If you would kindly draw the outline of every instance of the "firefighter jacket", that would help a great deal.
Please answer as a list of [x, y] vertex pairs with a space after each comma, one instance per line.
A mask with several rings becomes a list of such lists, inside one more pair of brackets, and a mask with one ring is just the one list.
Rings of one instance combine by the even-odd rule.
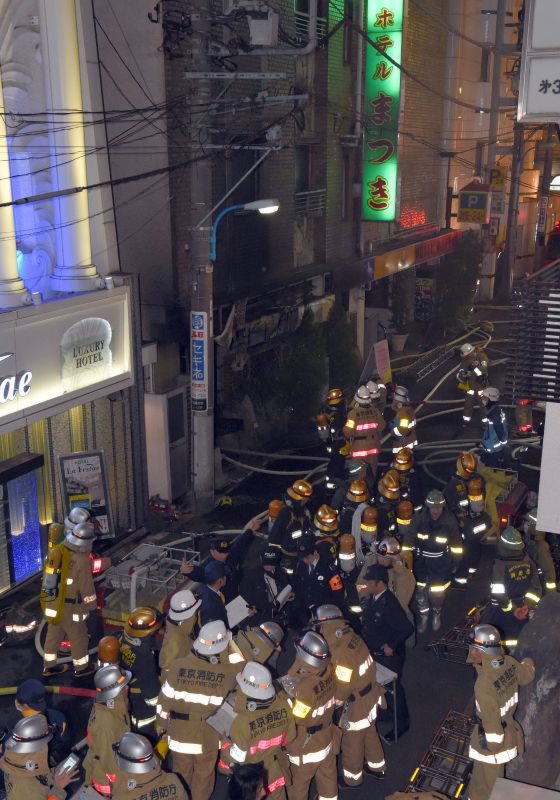
[[333, 563], [337, 562], [339, 546], [339, 536], [338, 532], [326, 533], [320, 531], [316, 531], [315, 534], [316, 548], [321, 558], [332, 561]]
[[188, 795], [180, 779], [176, 774], [162, 771], [160, 766], [146, 774], [130, 774], [118, 770], [112, 800], [188, 800]]
[[288, 760], [282, 749], [296, 738], [296, 727], [286, 693], [280, 692], [268, 701], [250, 700], [238, 690], [235, 703], [235, 710], [239, 713], [232, 723], [229, 739], [222, 744], [219, 766], [227, 771], [232, 763], [243, 764], [252, 764], [262, 762], [267, 776], [266, 794], [270, 794], [276, 789], [286, 786], [289, 770]]
[[126, 669], [132, 672], [133, 677], [130, 686], [130, 693], [131, 717], [133, 725], [140, 728], [155, 721], [155, 708], [160, 688], [160, 684], [153, 647], [153, 636], [136, 637], [129, 634], [125, 631], [121, 641], [121, 665]]
[[295, 595], [295, 605], [308, 619], [311, 609], [322, 604], [335, 604], [344, 611], [346, 604], [344, 586], [338, 569], [329, 558], [320, 557], [314, 566], [309, 566], [302, 560], [298, 561], [294, 576], [293, 588]]
[[229, 662], [227, 651], [217, 656], [204, 657], [193, 651], [185, 658], [176, 660], [167, 672], [159, 695], [157, 707], [157, 726], [164, 732], [170, 751], [178, 753], [192, 755], [205, 754], [219, 749], [218, 734], [213, 728], [205, 723], [205, 719], [220, 707], [229, 693], [236, 685], [235, 677], [239, 670], [239, 663], [233, 664]]
[[245, 661], [254, 661], [258, 663], [265, 664], [276, 649], [271, 641], [269, 642], [262, 635], [251, 629], [240, 630], [235, 637], [234, 641]]
[[488, 374], [488, 357], [484, 351], [478, 351], [462, 357], [460, 364], [460, 371], [465, 377], [463, 382], [466, 384], [468, 390], [479, 393], [487, 386]]
[[519, 686], [527, 684], [533, 680], [534, 674], [532, 666], [507, 655], [500, 659], [485, 655], [483, 665], [475, 665], [477, 676], [474, 689], [475, 697], [475, 711], [478, 721], [471, 733], [469, 755], [473, 760], [492, 764], [504, 764], [510, 761], [523, 751], [523, 735], [520, 725], [513, 719], [517, 707]]
[[467, 513], [469, 508], [467, 481], [456, 473], [450, 479], [444, 488], [443, 493], [449, 510], [456, 515], [463, 515]]
[[371, 406], [357, 406], [349, 412], [343, 431], [344, 435], [350, 446], [349, 456], [353, 458], [366, 458], [380, 453], [382, 435], [385, 428], [385, 422], [382, 414], [378, 408]]
[[330, 433], [333, 440], [342, 438], [342, 433], [347, 417], [347, 408], [346, 403], [342, 402], [332, 406], [328, 406], [326, 412], [330, 419]]
[[375, 722], [379, 706], [384, 707], [384, 690], [376, 682], [376, 665], [363, 639], [341, 620], [339, 625], [334, 622], [323, 625], [321, 631], [328, 642], [337, 685], [336, 698], [346, 704], [338, 724], [343, 730], [356, 731], [365, 729]]
[[44, 569], [41, 596], [41, 605], [47, 622], [56, 624], [61, 621], [64, 608], [70, 606], [73, 614], [78, 615], [85, 615], [96, 608], [96, 593], [89, 554], [81, 550], [76, 546], [66, 542], [49, 549]]
[[397, 453], [399, 449], [406, 448], [413, 449], [417, 443], [416, 426], [416, 415], [413, 407], [407, 404], [402, 406], [398, 409], [394, 418], [391, 424], [391, 428], [394, 438], [392, 452]]
[[290, 698], [291, 711], [296, 727], [296, 737], [286, 747], [290, 763], [296, 767], [319, 762], [328, 756], [333, 747], [333, 735], [332, 718], [336, 703], [337, 686], [333, 668], [330, 664], [321, 669], [307, 667], [289, 672], [295, 676], [296, 684]]
[[[239, 584], [242, 561], [244, 560], [248, 549], [255, 536], [253, 530], [247, 529], [233, 541], [229, 550], [225, 563], [229, 569], [228, 581], [223, 590], [226, 604], [239, 595]], [[205, 584], [205, 566], [214, 560], [211, 556], [204, 565], [196, 565], [189, 575], [190, 580]]]
[[311, 515], [305, 507], [294, 502], [289, 496], [285, 500], [286, 505], [280, 511], [269, 534], [268, 541], [269, 545], [281, 549], [284, 554], [291, 557], [295, 557], [297, 553], [297, 547], [299, 540], [304, 535], [312, 533], [313, 529]]
[[115, 782], [116, 767], [115, 756], [112, 745], [118, 742], [124, 734], [130, 730], [130, 720], [126, 700], [121, 694], [112, 701], [105, 703], [95, 702], [91, 710], [87, 728], [87, 737], [89, 748], [84, 760], [85, 782], [103, 794], [111, 794], [111, 785]]
[[538, 604], [542, 593], [542, 589], [537, 569], [533, 561], [525, 554], [520, 554], [507, 559], [497, 558], [494, 563], [491, 581], [491, 594], [492, 602], [503, 608], [507, 606], [510, 600], [521, 600], [532, 608]]
[[482, 445], [487, 453], [495, 453], [500, 452], [505, 448], [508, 443], [508, 429], [506, 415], [497, 403], [489, 403], [486, 408], [486, 417], [482, 420], [485, 426], [482, 438]]
[[[7, 750], [0, 760], [0, 769], [4, 774], [4, 781], [7, 800], [66, 800], [66, 791], [54, 786], [53, 775], [48, 766], [48, 751], [46, 746], [42, 751], [32, 754], [17, 754]], [[33, 763], [33, 768], [28, 770], [27, 765]]]
[[193, 641], [193, 630], [196, 620], [196, 613], [193, 616], [182, 621], [177, 621], [167, 618], [165, 632], [163, 641], [159, 655], [159, 665], [161, 670], [165, 670], [169, 668], [175, 659], [184, 657], [190, 653]]
[[507, 648], [510, 653], [514, 650], [517, 645], [519, 637], [525, 625], [529, 622], [529, 615], [520, 618], [515, 614], [520, 610], [510, 601], [507, 606], [503, 609], [496, 605], [489, 603], [484, 610], [480, 618], [480, 623], [494, 625], [500, 632], [502, 645]]
[[400, 481], [400, 491], [401, 499], [407, 499], [412, 502], [415, 511], [419, 511], [423, 504], [423, 493], [420, 480], [418, 474], [414, 468], [410, 469], [410, 470], [399, 473]]
[[528, 554], [537, 566], [545, 581], [545, 587], [547, 592], [556, 591], [556, 567], [551, 553], [550, 546], [546, 538], [546, 533], [533, 528], [524, 535]]
[[378, 529], [377, 539], [381, 540], [385, 534], [397, 535], [397, 511], [398, 501], [388, 499], [379, 494], [374, 504], [378, 511], [378, 521], [377, 525]]
[[492, 522], [490, 516], [485, 512], [476, 514], [472, 514], [468, 516], [461, 521], [461, 532], [467, 549], [469, 544], [478, 543], [488, 534], [492, 527]]
[[414, 573], [418, 583], [447, 583], [451, 578], [453, 568], [463, 554], [463, 544], [456, 519], [448, 509], [444, 509], [441, 517], [437, 520], [432, 519], [428, 508], [424, 508], [414, 516], [413, 521], [408, 530], [402, 545], [403, 552], [414, 551]]

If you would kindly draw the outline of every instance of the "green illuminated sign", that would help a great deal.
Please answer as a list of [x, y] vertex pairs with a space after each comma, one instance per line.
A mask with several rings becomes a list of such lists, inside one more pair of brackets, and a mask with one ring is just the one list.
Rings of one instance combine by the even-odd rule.
[[403, 28], [403, 12], [404, 0], [367, 0], [367, 11], [366, 30], [369, 37], [380, 50], [367, 43], [366, 52], [364, 98], [365, 127], [364, 138], [362, 206], [362, 218], [366, 221], [387, 222], [395, 219], [398, 164], [398, 127], [401, 85], [401, 71], [385, 57], [386, 53], [401, 64]]

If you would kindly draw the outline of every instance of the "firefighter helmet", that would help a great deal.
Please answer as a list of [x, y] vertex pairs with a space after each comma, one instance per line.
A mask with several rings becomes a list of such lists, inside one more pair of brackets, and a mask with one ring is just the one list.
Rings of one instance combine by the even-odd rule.
[[475, 477], [470, 479], [467, 484], [467, 492], [469, 499], [483, 499], [484, 495], [484, 483], [483, 478], [479, 477]]
[[78, 506], [72, 508], [64, 521], [65, 529], [72, 529], [79, 524], [90, 521], [91, 515], [88, 509]]
[[396, 385], [393, 395], [393, 398], [396, 402], [404, 404], [409, 402], [410, 398], [409, 397], [409, 393], [407, 388], [401, 385]]
[[163, 620], [161, 613], [156, 609], [149, 606], [140, 606], [131, 611], [125, 625], [125, 632], [130, 635], [141, 638], [153, 634], [161, 627]]
[[264, 701], [271, 700], [275, 695], [275, 690], [270, 671], [263, 665], [252, 661], [248, 661], [237, 675], [236, 680], [243, 694], [252, 699]]
[[147, 738], [138, 734], [130, 732], [126, 732], [121, 738], [115, 749], [115, 756], [118, 768], [127, 774], [137, 775], [149, 773], [156, 769], [159, 764], [157, 756], [155, 755], [151, 744]]
[[483, 397], [487, 399], [490, 402], [498, 402], [500, 398], [500, 394], [499, 390], [495, 387], [489, 387], [484, 389], [482, 393]]
[[371, 400], [369, 391], [366, 385], [361, 385], [357, 390], [354, 396], [354, 400], [356, 404], [362, 406], [366, 406], [370, 404]]
[[272, 644], [278, 650], [284, 637], [284, 632], [281, 626], [277, 622], [271, 621], [260, 623], [259, 627], [252, 629], [267, 640], [267, 644]]
[[318, 428], [328, 428], [330, 424], [330, 419], [329, 415], [323, 412], [317, 415], [316, 420]]
[[7, 751], [17, 754], [29, 755], [37, 753], [45, 748], [53, 736], [46, 717], [41, 714], [35, 714], [19, 720], [15, 725], [5, 745]]
[[330, 388], [327, 394], [327, 405], [337, 405], [343, 401], [344, 397], [342, 390], [339, 388]]
[[219, 620], [215, 620], [204, 625], [200, 630], [197, 638], [193, 644], [193, 648], [199, 655], [216, 655], [224, 651], [227, 647], [232, 637], [231, 631], [227, 630], [223, 621]]
[[330, 662], [330, 653], [328, 645], [326, 641], [322, 635], [314, 631], [307, 631], [295, 644], [295, 648], [298, 656], [308, 665], [317, 668], [321, 668]]
[[284, 506], [283, 500], [278, 499], [274, 499], [269, 502], [268, 507], [268, 514], [270, 519], [276, 519]]
[[314, 524], [317, 529], [322, 532], [332, 532], [338, 530], [339, 525], [337, 512], [332, 508], [326, 504], [322, 504], [319, 508], [314, 517]]
[[469, 646], [493, 657], [499, 657], [503, 655], [503, 650], [501, 644], [501, 638], [498, 629], [492, 625], [488, 624], [480, 624], [475, 626], [473, 631], [470, 636]]
[[432, 508], [443, 507], [446, 505], [445, 497], [441, 491], [436, 489], [431, 489], [428, 493], [425, 500], [425, 504], [428, 508]]
[[376, 550], [378, 555], [390, 558], [399, 554], [401, 549], [400, 544], [396, 538], [392, 536], [385, 536], [377, 546]]
[[184, 620], [192, 618], [201, 604], [201, 600], [197, 597], [188, 589], [174, 592], [170, 599], [168, 615], [169, 619], [175, 622], [180, 622]]
[[412, 452], [409, 448], [401, 448], [395, 455], [391, 467], [400, 472], [408, 472], [414, 465], [414, 456]]
[[313, 485], [307, 481], [302, 479], [298, 479], [287, 489], [287, 493], [292, 500], [301, 501], [309, 500], [313, 493]]
[[112, 635], [108, 635], [101, 638], [98, 645], [98, 660], [105, 665], [112, 664], [118, 664], [120, 659], [120, 643], [118, 638]]
[[538, 507], [532, 507], [525, 515], [525, 519], [530, 525], [537, 526], [538, 511]]
[[466, 479], [470, 478], [477, 469], [477, 460], [475, 455], [471, 452], [460, 452], [456, 462], [456, 469], [461, 478]]
[[364, 508], [361, 515], [361, 522], [360, 526], [362, 530], [367, 531], [377, 531], [378, 511], [376, 508], [368, 506], [369, 507]]
[[509, 526], [504, 529], [499, 538], [497, 544], [497, 554], [507, 556], [515, 554], [520, 554], [524, 548], [524, 544], [522, 536], [520, 532], [512, 526]]
[[347, 461], [346, 466], [346, 470], [349, 477], [353, 479], [365, 470], [367, 466], [366, 462], [353, 458], [352, 458]]
[[462, 357], [469, 355], [473, 353], [475, 349], [473, 345], [469, 343], [465, 343], [460, 346], [460, 352]]
[[54, 522], [49, 525], [48, 532], [48, 549], [62, 542], [65, 538], [64, 533], [64, 526], [60, 523]]
[[379, 385], [375, 381], [371, 380], [367, 382], [366, 387], [368, 391], [371, 400], [379, 400], [381, 396]]
[[366, 481], [363, 479], [358, 479], [351, 482], [346, 495], [346, 499], [355, 503], [362, 503], [367, 501], [370, 496]]
[[97, 670], [94, 677], [95, 695], [96, 702], [106, 703], [107, 701], [115, 699], [129, 683], [132, 677], [132, 672], [122, 669], [118, 664], [111, 664], [102, 667]]
[[400, 479], [399, 474], [395, 469], [390, 469], [382, 476], [378, 483], [378, 490], [381, 495], [390, 500], [400, 500]]
[[335, 604], [324, 604], [317, 607], [312, 614], [312, 623], [315, 625], [320, 626], [321, 624], [333, 621], [340, 621], [345, 619], [341, 610]]
[[407, 522], [411, 520], [414, 514], [414, 507], [411, 501], [406, 499], [400, 501], [397, 507], [397, 519], [398, 523]]
[[73, 528], [67, 528], [65, 531], [65, 538], [67, 543], [74, 545], [85, 551], [91, 551], [94, 540], [96, 536], [94, 524], [90, 521], [85, 521], [75, 525]]

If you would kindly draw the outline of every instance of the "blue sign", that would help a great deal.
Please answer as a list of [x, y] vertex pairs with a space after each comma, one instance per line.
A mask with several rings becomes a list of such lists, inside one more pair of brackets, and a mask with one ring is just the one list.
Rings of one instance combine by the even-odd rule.
[[191, 312], [191, 406], [193, 411], [205, 412], [208, 408], [208, 328], [206, 312]]

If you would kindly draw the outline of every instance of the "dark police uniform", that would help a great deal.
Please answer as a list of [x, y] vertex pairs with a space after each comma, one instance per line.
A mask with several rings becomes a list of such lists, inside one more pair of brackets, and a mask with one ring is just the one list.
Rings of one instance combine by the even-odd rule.
[[[323, 604], [334, 604], [344, 611], [346, 607], [345, 591], [341, 577], [337, 567], [329, 558], [319, 557], [317, 563], [310, 568], [302, 559], [298, 563], [294, 575], [293, 586], [295, 597], [295, 606], [300, 626], [305, 624], [310, 617], [311, 609]], [[300, 549], [315, 547], [315, 543], [306, 541]]]
[[449, 480], [443, 491], [447, 506], [451, 512], [457, 516], [465, 515], [468, 511], [469, 507], [467, 483], [468, 481], [460, 476], [457, 472]]
[[204, 565], [195, 566], [189, 577], [193, 581], [205, 583], [205, 569], [211, 562], [224, 563], [229, 569], [228, 580], [223, 592], [226, 604], [239, 595], [239, 585], [241, 565], [255, 536], [253, 530], [247, 529], [231, 543], [227, 538], [214, 537], [210, 540], [212, 549], [216, 549], [220, 552], [228, 552], [225, 562], [220, 562], [211, 556]]
[[199, 616], [199, 626], [201, 627], [209, 622], [222, 620], [227, 628], [229, 628], [229, 623], [227, 613], [225, 606], [225, 598], [223, 592], [217, 592], [205, 585], [202, 589], [201, 596], [201, 605], [198, 612]]
[[125, 631], [121, 641], [120, 655], [121, 665], [132, 672], [133, 678], [130, 685], [131, 720], [134, 728], [141, 734], [149, 737], [153, 735], [156, 716], [156, 706], [160, 685], [153, 648], [153, 636], [139, 638]]

